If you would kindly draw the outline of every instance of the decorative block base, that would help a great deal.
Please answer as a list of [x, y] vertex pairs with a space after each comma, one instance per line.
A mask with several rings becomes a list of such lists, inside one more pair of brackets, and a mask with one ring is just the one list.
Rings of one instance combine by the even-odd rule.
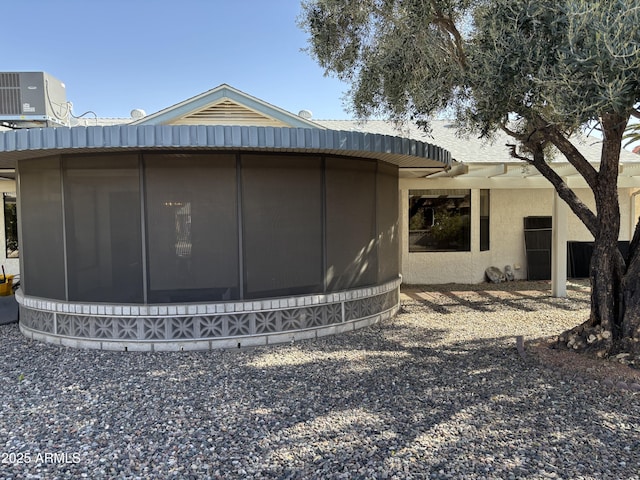
[[166, 351], [224, 349], [291, 342], [340, 333], [370, 325], [393, 316], [398, 311], [400, 278], [382, 285], [334, 293], [240, 302], [204, 304], [123, 305], [71, 303], [24, 296], [19, 290], [15, 295], [20, 306], [20, 329], [25, 336], [38, 340], [72, 347], [127, 351]]

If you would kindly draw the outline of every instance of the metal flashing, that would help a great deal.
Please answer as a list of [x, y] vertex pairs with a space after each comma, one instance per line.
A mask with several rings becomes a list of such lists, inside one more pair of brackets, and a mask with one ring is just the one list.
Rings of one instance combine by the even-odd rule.
[[171, 125], [118, 125], [114, 126], [101, 126], [15, 130], [0, 132], [0, 168], [15, 168], [15, 161], [63, 153], [122, 151], [132, 149], [251, 150], [330, 154], [377, 159], [405, 168], [412, 167], [444, 167], [451, 164], [451, 155], [447, 150], [421, 141], [363, 132], [324, 130], [305, 128], [239, 126]]

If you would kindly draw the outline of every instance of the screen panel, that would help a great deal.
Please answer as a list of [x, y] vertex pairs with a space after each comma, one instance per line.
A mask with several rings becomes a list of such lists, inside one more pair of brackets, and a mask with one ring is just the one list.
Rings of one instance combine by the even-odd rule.
[[383, 162], [378, 162], [376, 202], [377, 228], [378, 280], [378, 284], [398, 278], [400, 270], [399, 245], [399, 227], [398, 223], [399, 209], [398, 184], [398, 168], [394, 165], [390, 165]]
[[249, 298], [310, 293], [322, 291], [322, 161], [319, 157], [260, 155], [242, 155], [242, 194], [245, 282], [245, 296]]
[[114, 155], [86, 156], [63, 157], [65, 200], [65, 214], [67, 249], [67, 266], [70, 301], [133, 302], [139, 303], [143, 301], [140, 186], [138, 155]]
[[326, 283], [329, 291], [339, 290], [375, 284], [378, 273], [376, 243], [376, 162], [343, 158], [326, 158], [326, 216], [327, 262]]
[[149, 301], [153, 303], [194, 301], [221, 301], [239, 298], [239, 276], [236, 162], [235, 155], [223, 154], [148, 154], [144, 156], [146, 197], [147, 223]]
[[25, 160], [18, 162], [18, 170], [20, 190], [19, 197], [19, 219], [21, 226], [20, 244], [23, 270], [21, 282], [21, 286], [26, 295], [62, 300], [66, 300], [65, 281], [64, 248], [60, 160], [59, 156], [39, 159]]

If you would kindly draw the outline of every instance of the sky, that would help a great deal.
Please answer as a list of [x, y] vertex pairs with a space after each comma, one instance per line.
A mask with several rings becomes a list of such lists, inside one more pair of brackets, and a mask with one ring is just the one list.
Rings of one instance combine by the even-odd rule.
[[129, 117], [132, 109], [141, 109], [150, 114], [226, 83], [242, 91], [293, 113], [304, 109], [312, 111], [314, 119], [348, 119], [343, 99], [349, 85], [325, 75], [309, 54], [303, 51], [307, 44], [307, 34], [297, 26], [296, 19], [301, 10], [300, 0], [6, 0], [2, 1], [3, 44], [0, 72], [46, 71], [66, 84], [67, 100], [73, 103], [72, 113], [77, 116], [91, 110], [99, 117]]

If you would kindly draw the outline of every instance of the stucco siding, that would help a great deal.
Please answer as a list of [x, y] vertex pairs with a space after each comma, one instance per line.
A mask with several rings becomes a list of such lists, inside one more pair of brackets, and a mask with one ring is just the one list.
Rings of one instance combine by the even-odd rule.
[[634, 188], [629, 189], [629, 205], [630, 213], [629, 218], [627, 222], [629, 230], [629, 237], [632, 238], [640, 215], [640, 189]]
[[470, 283], [481, 283], [484, 279], [484, 269], [491, 263], [486, 260], [490, 257], [489, 252], [484, 252], [473, 254], [469, 252], [420, 252], [412, 253], [403, 255], [402, 275], [403, 283], [410, 284]]
[[491, 204], [490, 221], [491, 225], [490, 249], [491, 255], [490, 262], [484, 269], [492, 265], [504, 269], [505, 265], [511, 265], [514, 269], [515, 277], [521, 279], [527, 277], [524, 231], [524, 218], [528, 216], [550, 216], [552, 212], [553, 194], [551, 190], [531, 189], [523, 189], [519, 190], [491, 190]]
[[[527, 264], [524, 235], [524, 218], [530, 216], [552, 216], [553, 204], [554, 191], [549, 188], [492, 189], [490, 193], [490, 250], [483, 252], [479, 251], [478, 202], [479, 197], [477, 189], [472, 190], [472, 232], [470, 252], [409, 252], [408, 241], [408, 202], [409, 188], [401, 188], [401, 245], [403, 282], [407, 284], [478, 283], [485, 280], [484, 271], [488, 266], [496, 266], [503, 270], [506, 265], [512, 265], [516, 279], [527, 279]], [[632, 218], [640, 213], [640, 195], [632, 196], [636, 189], [620, 188], [620, 205], [621, 219], [620, 240], [629, 240], [632, 234]], [[593, 241], [593, 237], [581, 221], [569, 209], [567, 224], [567, 241]], [[576, 189], [577, 196], [590, 207], [594, 209], [594, 201], [591, 189]], [[423, 188], [438, 189], [437, 182], [432, 181]]]

